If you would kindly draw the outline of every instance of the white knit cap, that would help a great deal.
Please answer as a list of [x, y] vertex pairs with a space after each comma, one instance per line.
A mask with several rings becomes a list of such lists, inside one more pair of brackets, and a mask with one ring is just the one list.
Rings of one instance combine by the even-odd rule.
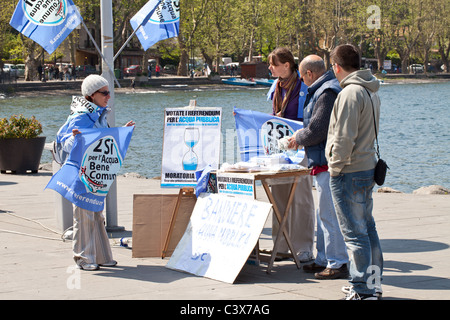
[[95, 93], [95, 92], [101, 88], [109, 85], [108, 81], [106, 79], [99, 75], [92, 74], [92, 75], [87, 76], [82, 83], [81, 88], [82, 95], [86, 97], [86, 96], [90, 96]]

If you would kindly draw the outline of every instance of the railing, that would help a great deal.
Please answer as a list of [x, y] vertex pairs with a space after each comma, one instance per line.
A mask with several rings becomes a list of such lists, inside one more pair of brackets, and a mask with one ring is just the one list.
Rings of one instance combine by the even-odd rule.
[[17, 83], [17, 77], [14, 73], [12, 76], [9, 72], [1, 72], [0, 75], [0, 83]]

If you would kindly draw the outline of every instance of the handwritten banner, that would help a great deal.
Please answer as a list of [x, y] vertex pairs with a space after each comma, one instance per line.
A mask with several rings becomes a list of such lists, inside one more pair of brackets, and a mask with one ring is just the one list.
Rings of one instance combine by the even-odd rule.
[[258, 240], [271, 209], [270, 203], [216, 194], [204, 194], [199, 196], [190, 219], [189, 224], [183, 236], [172, 255], [166, 267], [229, 283], [233, 283], [255, 246]]

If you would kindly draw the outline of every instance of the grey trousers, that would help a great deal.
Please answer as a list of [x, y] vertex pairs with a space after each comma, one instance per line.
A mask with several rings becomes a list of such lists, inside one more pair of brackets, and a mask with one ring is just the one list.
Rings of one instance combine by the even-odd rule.
[[[315, 225], [314, 199], [312, 192], [313, 176], [307, 175], [299, 178], [290, 210], [289, 217], [286, 223], [286, 229], [292, 242], [296, 254], [298, 255], [302, 252], [313, 252]], [[292, 184], [288, 183], [289, 184], [272, 185], [272, 192], [276, 205], [283, 216]], [[272, 229], [272, 236], [274, 243], [276, 240], [276, 236], [279, 229], [279, 224], [273, 212]], [[287, 253], [290, 251], [283, 234], [281, 240], [278, 252]]]
[[90, 264], [104, 264], [112, 261], [113, 259], [109, 239], [106, 232], [105, 223], [105, 219], [101, 211], [99, 212], [94, 212], [80, 208], [74, 205], [73, 246], [73, 256], [77, 265]]

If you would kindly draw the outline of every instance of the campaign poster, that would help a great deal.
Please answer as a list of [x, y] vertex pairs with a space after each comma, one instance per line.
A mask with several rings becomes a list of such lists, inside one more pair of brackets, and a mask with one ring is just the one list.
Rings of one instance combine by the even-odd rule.
[[217, 172], [217, 192], [220, 194], [239, 197], [244, 198], [251, 200], [255, 199], [255, 182], [254, 175], [250, 174], [238, 174], [233, 173]]
[[172, 269], [183, 271], [199, 276], [205, 277], [229, 283], [233, 283], [255, 246], [262, 231], [272, 206], [269, 202], [230, 197], [224, 195], [203, 193], [198, 198], [190, 219], [189, 225], [173, 253], [166, 267]]
[[184, 108], [169, 108], [165, 109], [164, 126], [164, 133], [161, 182], [161, 187], [171, 187], [176, 188], [197, 186], [196, 171], [202, 170], [210, 164], [212, 170], [217, 170], [220, 159], [222, 108], [216, 108], [186, 107]]
[[119, 128], [83, 129], [81, 134], [76, 135], [74, 144], [71, 152], [67, 160], [58, 172], [53, 175], [46, 188], [52, 189], [59, 193], [65, 198], [77, 206], [84, 209], [96, 212], [104, 210], [105, 200], [111, 186], [115, 180], [124, 160], [132, 134], [134, 127], [121, 127]]

